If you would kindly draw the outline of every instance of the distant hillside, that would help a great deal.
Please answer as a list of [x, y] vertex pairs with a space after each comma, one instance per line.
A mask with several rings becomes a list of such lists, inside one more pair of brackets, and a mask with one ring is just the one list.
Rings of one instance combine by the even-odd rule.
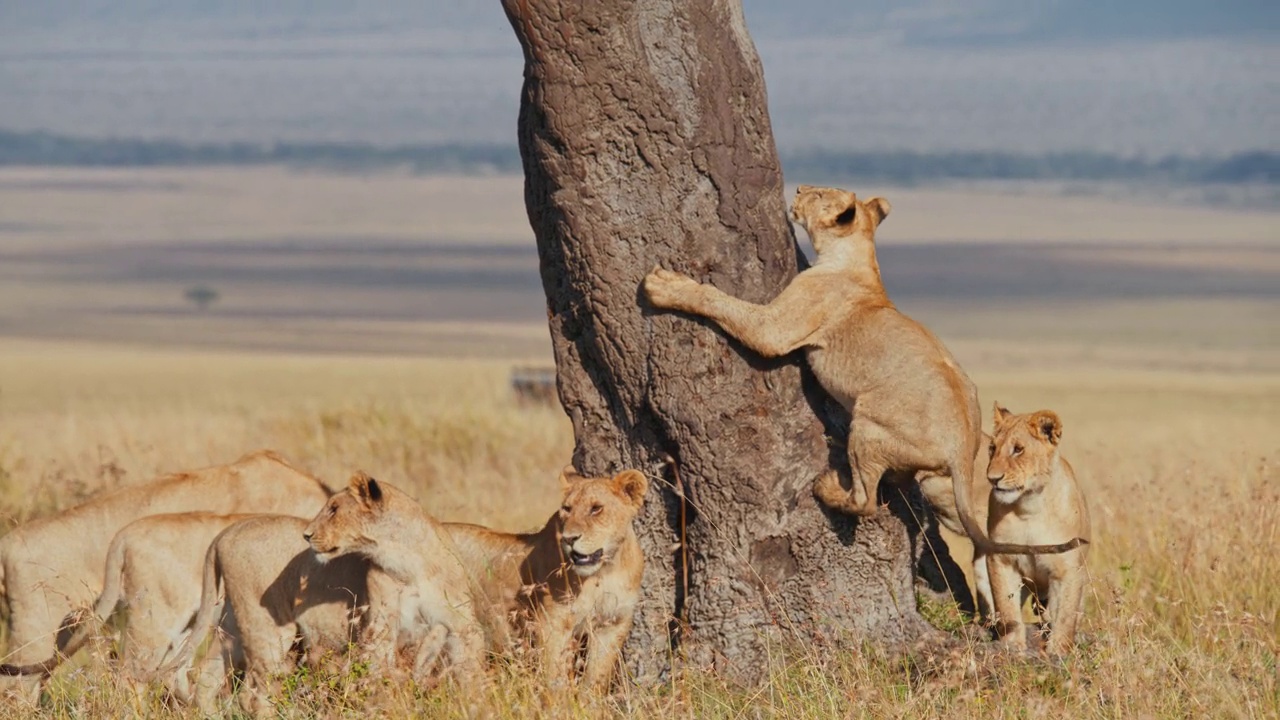
[[188, 143], [166, 140], [73, 137], [43, 132], [13, 132], [0, 130], [0, 166], [49, 166], [138, 167], [289, 164], [354, 169], [406, 166], [420, 173], [481, 172], [511, 173], [522, 170], [515, 146], [474, 144], [409, 145], [382, 147], [364, 143]]
[[[1280, 33], [1280, 4], [1270, 0], [1052, 0], [1046, 3], [1017, 0], [820, 0], [742, 0], [752, 33], [758, 37], [836, 37], [891, 35], [912, 43], [1012, 43], [1074, 41], [1121, 41], [1139, 38], [1267, 37]], [[236, 35], [291, 37], [395, 31], [434, 31], [507, 37], [508, 29], [497, 0], [368, 0], [358, 3], [335, 0], [275, 0], [258, 3], [227, 0], [42, 0], [40, 2], [0, 2], [0, 37], [10, 34], [16, 37], [42, 32], [65, 33], [91, 29], [138, 37], [155, 28], [181, 29], [186, 36], [225, 37]]]
[[[1081, 180], [1177, 183], [1280, 184], [1280, 153], [1264, 151], [1242, 153], [1220, 158], [1167, 157], [1151, 159], [1082, 152], [1033, 155], [983, 152], [865, 152], [812, 150], [782, 153], [783, 166], [788, 175], [815, 178], [854, 178], [898, 184], [912, 184], [948, 180]], [[378, 146], [362, 143], [216, 143], [192, 144], [173, 141], [79, 138], [40, 132], [0, 131], [0, 166], [108, 166], [112, 167], [282, 164], [329, 167], [349, 170], [406, 167], [417, 173], [516, 173], [522, 171], [517, 149], [510, 145], [461, 144]]]
[[[1261, 150], [1280, 153], [1280, 97], [1274, 79], [1280, 59], [1280, 3], [1275, 0], [829, 0], [744, 0], [745, 17], [763, 62], [775, 138], [783, 150], [907, 150], [927, 154], [956, 150], [1037, 155], [1081, 150], [1119, 156], [1218, 156]], [[366, 143], [382, 145], [512, 144], [522, 76], [521, 51], [497, 0], [269, 0], [0, 0], [0, 126], [75, 136], [171, 138], [187, 143]]]
[[783, 3], [772, 0], [742, 0], [752, 32], [758, 37], [791, 36], [836, 37], [890, 35], [916, 45], [967, 45], [1089, 42], [1106, 43], [1158, 39], [1217, 38], [1275, 38], [1280, 32], [1280, 4], [1271, 0], [1055, 0], [1035, 2], [1020, 0], [905, 0], [889, 3], [878, 0], [793, 0]]

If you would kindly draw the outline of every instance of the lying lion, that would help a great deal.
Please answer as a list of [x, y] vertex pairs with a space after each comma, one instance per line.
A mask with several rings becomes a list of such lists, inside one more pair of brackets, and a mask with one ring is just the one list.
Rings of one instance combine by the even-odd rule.
[[[1056, 413], [1046, 410], [1016, 416], [997, 404], [994, 411], [994, 433], [987, 472], [990, 489], [988, 532], [995, 543], [1060, 544], [1071, 538], [1088, 538], [1091, 534], [1089, 512], [1072, 468], [1058, 450], [1063, 426]], [[1078, 618], [1082, 613], [1087, 574], [1086, 563], [1088, 546], [1081, 546], [1060, 554], [1027, 556], [995, 553], [986, 557], [995, 607], [996, 630], [1005, 644], [1024, 650], [1027, 642], [1022, 613], [1022, 605], [1029, 593], [1041, 609], [1049, 631], [1046, 649], [1051, 654], [1063, 654], [1072, 647]]]
[[649, 482], [641, 472], [629, 469], [611, 478], [584, 478], [569, 466], [560, 474], [564, 494], [562, 506], [538, 533], [526, 534], [501, 533], [476, 525], [457, 523], [445, 524], [465, 565], [475, 573], [489, 601], [499, 605], [501, 615], [514, 619], [514, 630], [529, 637], [538, 646], [544, 670], [554, 684], [571, 678], [580, 647], [587, 645], [583, 681], [588, 688], [607, 689], [618, 662], [620, 650], [631, 629], [634, 609], [639, 600], [644, 558], [631, 524], [643, 503]]
[[[939, 513], [945, 522], [959, 521], [955, 531], [968, 536], [983, 552], [995, 550], [974, 517], [967, 488], [972, 486], [973, 459], [979, 450], [981, 427], [976, 388], [943, 344], [925, 327], [898, 311], [884, 290], [876, 257], [875, 232], [892, 207], [883, 197], [862, 202], [853, 193], [838, 189], [799, 186], [790, 217], [806, 229], [818, 254], [815, 264], [797, 275], [767, 306], [748, 303], [679, 273], [656, 268], [644, 279], [643, 289], [652, 307], [706, 316], [750, 349], [769, 358], [804, 349], [810, 367], [825, 390], [853, 415], [847, 445], [853, 480], [851, 491], [842, 490], [836, 470], [822, 474], [815, 483], [814, 493], [827, 507], [864, 516], [878, 511], [877, 489], [886, 470], [911, 472], [919, 479], [945, 475], [951, 478], [956, 512], [952, 517]], [[1062, 549], [1003, 544], [1000, 552], [1058, 552]], [[935, 484], [921, 485], [932, 508], [942, 508], [948, 500], [927, 494]]]
[[415, 500], [396, 487], [357, 472], [346, 491], [334, 495], [302, 534], [321, 561], [335, 562], [354, 555], [366, 560], [399, 585], [398, 593], [381, 598], [384, 608], [374, 608], [393, 639], [376, 657], [385, 659], [405, 645], [418, 645], [413, 670], [416, 677], [423, 680], [439, 650], [448, 657], [461, 682], [474, 686], [488, 683], [484, 665], [485, 635], [477, 619], [470, 573], [463, 567], [449, 534]]
[[72, 610], [90, 605], [103, 589], [103, 567], [113, 538], [126, 524], [147, 515], [194, 511], [221, 513], [273, 512], [310, 517], [326, 500], [330, 493], [318, 480], [294, 468], [270, 451], [257, 451], [229, 464], [176, 474], [104, 494], [53, 516], [31, 521], [0, 538], [0, 591], [9, 610], [8, 655], [0, 658], [11, 665], [27, 666], [45, 662], [53, 653], [64, 652], [73, 631]]
[[[122, 674], [131, 682], [138, 683], [150, 678], [166, 655], [176, 650], [188, 634], [189, 626], [200, 605], [202, 569], [206, 551], [213, 539], [228, 526], [252, 516], [193, 512], [148, 516], [126, 525], [112, 540], [107, 555], [103, 590], [93, 607], [94, 621], [105, 621], [121, 610], [127, 610], [119, 657]], [[67, 641], [61, 652], [41, 663], [26, 666], [0, 665], [0, 674], [49, 674], [66, 658], [71, 657], [94, 635], [96, 622], [83, 621]], [[177, 694], [185, 694], [185, 688], [177, 688]]]
[[[197, 650], [217, 627], [218, 641], [195, 667], [199, 686], [196, 699], [202, 711], [212, 712], [214, 694], [229, 687], [225, 683], [230, 670], [245, 673], [238, 701], [244, 711], [258, 717], [271, 711], [270, 698], [277, 692], [279, 677], [294, 667], [291, 651], [299, 645], [312, 666], [320, 665], [328, 652], [344, 653], [358, 635], [370, 602], [370, 565], [363, 558], [351, 557], [328, 563], [317, 558], [303, 537], [309, 521], [292, 517], [262, 514], [231, 525], [211, 542], [204, 559], [201, 599], [191, 632], [160, 674], [178, 673], [172, 685], [186, 688], [190, 683], [184, 676]], [[189, 701], [190, 695], [178, 699]]]

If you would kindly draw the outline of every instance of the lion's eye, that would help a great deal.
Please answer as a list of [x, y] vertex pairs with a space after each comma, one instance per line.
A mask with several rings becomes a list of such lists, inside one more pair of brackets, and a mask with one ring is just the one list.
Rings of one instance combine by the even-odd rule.
[[335, 515], [336, 515], [336, 506], [330, 506], [328, 510], [328, 515], [331, 517]]
[[994, 457], [994, 455], [996, 451], [996, 447], [993, 443], [989, 445], [989, 457]]
[[590, 510], [590, 514], [594, 516], [599, 514], [603, 510], [603, 506], [600, 504], [593, 504]]
[[560, 510], [563, 514], [569, 514], [571, 511], [571, 507], [567, 505], [563, 505]]
[[1016, 457], [1022, 454], [1024, 449], [1022, 445], [1018, 444], [1015, 444], [1012, 449], [1012, 455]]

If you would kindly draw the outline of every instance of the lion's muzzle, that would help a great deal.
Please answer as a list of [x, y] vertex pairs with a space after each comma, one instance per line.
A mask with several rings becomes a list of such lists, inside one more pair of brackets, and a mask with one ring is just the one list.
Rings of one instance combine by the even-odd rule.
[[569, 559], [574, 566], [581, 567], [588, 567], [593, 566], [601, 562], [603, 558], [603, 547], [592, 553], [588, 554], [581, 553], [575, 550], [570, 550], [569, 555]]

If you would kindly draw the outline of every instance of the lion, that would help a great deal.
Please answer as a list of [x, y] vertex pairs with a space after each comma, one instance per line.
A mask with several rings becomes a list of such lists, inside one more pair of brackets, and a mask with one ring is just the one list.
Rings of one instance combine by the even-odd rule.
[[582, 684], [591, 689], [606, 689], [613, 677], [622, 645], [629, 634], [640, 591], [645, 560], [631, 523], [644, 502], [649, 482], [641, 472], [629, 469], [609, 478], [585, 478], [570, 466], [561, 473], [563, 505], [536, 534], [512, 534], [464, 523], [445, 523], [465, 564], [478, 573], [488, 601], [498, 604], [501, 614], [515, 620], [513, 629], [532, 640], [539, 648], [543, 668], [554, 684], [572, 677], [579, 648], [587, 644]]
[[485, 666], [485, 634], [476, 614], [475, 589], [449, 534], [413, 498], [391, 484], [380, 482], [361, 471], [353, 476], [346, 491], [334, 495], [305, 529], [303, 536], [321, 561], [330, 562], [353, 555], [366, 559], [402, 587], [396, 598], [386, 600], [394, 641], [384, 648], [418, 645], [413, 671], [420, 680], [440, 653], [448, 657], [462, 684], [487, 685]]
[[[996, 543], [1061, 543], [1070, 538], [1088, 538], [1092, 535], [1088, 509], [1070, 463], [1059, 452], [1062, 424], [1057, 414], [1047, 409], [1017, 416], [997, 403], [994, 408], [994, 430], [987, 475], [990, 486], [988, 533]], [[996, 632], [1007, 646], [1024, 650], [1028, 644], [1021, 610], [1028, 593], [1034, 597], [1049, 631], [1045, 651], [1059, 656], [1072, 648], [1077, 622], [1083, 611], [1084, 592], [1087, 582], [1087, 546], [1079, 546], [1061, 554], [1028, 556], [992, 553], [986, 559], [995, 609]]]
[[[230, 525], [211, 542], [204, 557], [200, 601], [190, 633], [158, 674], [176, 688], [190, 688], [189, 668], [195, 668], [196, 700], [202, 711], [212, 712], [214, 695], [224, 688], [229, 670], [245, 673], [238, 701], [245, 712], [258, 716], [271, 711], [270, 697], [278, 691], [278, 678], [293, 669], [291, 651], [299, 646], [310, 666], [320, 666], [328, 653], [344, 653], [364, 628], [378, 584], [371, 578], [370, 565], [364, 558], [352, 556], [326, 562], [317, 557], [303, 537], [309, 523], [306, 519], [276, 515], [258, 515]], [[196, 652], [217, 626], [219, 641], [198, 664], [192, 662]], [[188, 703], [192, 698], [190, 692], [177, 698]]]
[[[643, 290], [652, 307], [705, 316], [757, 354], [775, 358], [803, 348], [808, 363], [823, 388], [853, 416], [846, 449], [853, 476], [852, 489], [845, 491], [834, 468], [820, 475], [813, 486], [816, 497], [831, 509], [864, 516], [878, 512], [877, 488], [886, 470], [912, 473], [918, 480], [940, 475], [951, 477], [956, 513], [939, 517], [985, 552], [995, 549], [974, 517], [970, 501], [973, 461], [979, 449], [981, 426], [976, 388], [941, 341], [922, 325], [899, 311], [889, 299], [882, 284], [875, 248], [875, 231], [892, 209], [887, 199], [876, 197], [863, 202], [849, 191], [800, 185], [790, 216], [808, 232], [818, 257], [813, 266], [801, 272], [766, 306], [740, 300], [680, 273], [656, 267], [643, 281]], [[1062, 549], [1001, 545], [1000, 552], [1056, 552]], [[937, 484], [925, 483], [921, 489], [936, 512], [946, 501], [928, 493]]]
[[[1, 659], [14, 666], [40, 664], [56, 652], [64, 652], [75, 626], [71, 611], [92, 604], [103, 588], [103, 569], [113, 537], [128, 523], [148, 515], [194, 511], [224, 513], [275, 512], [310, 517], [328, 498], [331, 492], [318, 480], [297, 469], [269, 450], [250, 453], [233, 463], [165, 476], [151, 481], [102, 494], [82, 504], [52, 516], [31, 521], [0, 538], [0, 594], [8, 608], [8, 654]], [[30, 689], [38, 691], [39, 685], [31, 682]], [[15, 692], [18, 688], [10, 684], [7, 691]]]
[[[121, 674], [135, 685], [146, 680], [159, 668], [161, 660], [181, 644], [200, 605], [202, 569], [206, 551], [213, 539], [229, 525], [253, 516], [192, 512], [148, 516], [128, 524], [115, 535], [108, 550], [102, 591], [93, 606], [92, 614], [98, 622], [105, 622], [119, 610], [127, 610], [119, 655]], [[26, 666], [0, 665], [0, 674], [50, 674], [64, 659], [73, 656], [93, 635], [96, 623], [85, 621], [76, 628], [60, 652], [40, 663]]]

